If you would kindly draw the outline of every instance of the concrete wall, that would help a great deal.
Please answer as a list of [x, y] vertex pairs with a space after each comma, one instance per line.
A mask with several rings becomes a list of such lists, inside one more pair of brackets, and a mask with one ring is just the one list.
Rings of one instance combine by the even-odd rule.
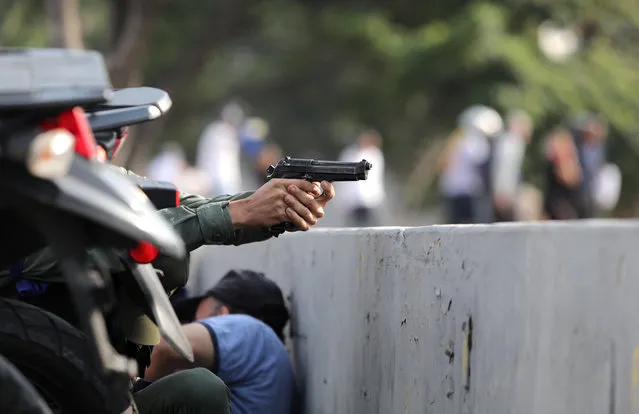
[[196, 274], [189, 288], [199, 290], [210, 286], [231, 267], [261, 269], [292, 294], [295, 360], [305, 386], [307, 414], [473, 413], [490, 414], [639, 413], [639, 278], [635, 275], [639, 265], [639, 227], [635, 222], [591, 222], [568, 224], [515, 224], [488, 226], [322, 230], [287, 235], [265, 243], [236, 247], [208, 247], [196, 251], [194, 264], [206, 264], [207, 271]]

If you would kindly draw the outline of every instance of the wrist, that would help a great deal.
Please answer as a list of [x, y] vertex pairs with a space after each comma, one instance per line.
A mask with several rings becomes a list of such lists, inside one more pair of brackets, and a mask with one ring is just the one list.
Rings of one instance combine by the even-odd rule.
[[246, 199], [237, 200], [231, 201], [228, 205], [227, 209], [230, 215], [233, 229], [243, 228], [248, 226], [249, 222], [249, 216]]

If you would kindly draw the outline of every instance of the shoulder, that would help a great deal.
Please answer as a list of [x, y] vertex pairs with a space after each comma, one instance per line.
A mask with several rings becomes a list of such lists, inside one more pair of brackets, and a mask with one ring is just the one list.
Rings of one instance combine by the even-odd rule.
[[277, 339], [277, 337], [268, 325], [257, 319], [248, 315], [240, 314], [230, 314], [207, 318], [200, 321], [203, 324], [214, 330], [218, 336], [221, 335], [232, 335], [236, 337], [255, 337], [256, 334], [263, 335], [267, 335], [271, 332]]
[[236, 382], [240, 380], [248, 380], [263, 370], [286, 372], [290, 367], [290, 362], [288, 354], [284, 345], [270, 327], [262, 322], [250, 316], [237, 314], [217, 316], [198, 321], [207, 327], [212, 336], [216, 354], [220, 377], [226, 381]]

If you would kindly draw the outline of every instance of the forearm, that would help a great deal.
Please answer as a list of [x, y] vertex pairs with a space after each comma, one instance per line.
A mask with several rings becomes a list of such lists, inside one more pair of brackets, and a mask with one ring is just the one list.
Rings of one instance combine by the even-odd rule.
[[[244, 192], [233, 195], [222, 195], [211, 198], [206, 198], [196, 195], [182, 193], [180, 199], [181, 206], [159, 210], [161, 214], [170, 222], [183, 239], [188, 251], [192, 251], [204, 245], [239, 245], [266, 240], [273, 236], [267, 228], [251, 228], [242, 226], [243, 217], [232, 215], [233, 207], [232, 203], [249, 197], [253, 192]], [[121, 167], [112, 166], [124, 174], [136, 174]]]
[[166, 376], [178, 371], [195, 367], [194, 365], [174, 352], [165, 341], [162, 341], [154, 347], [151, 358], [151, 364], [145, 371], [145, 375], [144, 379], [148, 381], [155, 381]]
[[236, 245], [265, 240], [271, 237], [271, 233], [266, 228], [243, 228], [241, 225], [242, 217], [232, 217], [233, 202], [245, 199], [250, 196], [253, 192], [246, 192], [238, 194], [222, 196], [210, 199], [194, 195], [186, 194], [182, 196], [180, 206], [159, 211], [173, 226], [183, 238], [188, 250], [192, 251], [204, 245]]
[[151, 357], [151, 364], [145, 372], [145, 380], [149, 381], [153, 381], [178, 371], [197, 367], [212, 368], [215, 355], [215, 350], [211, 335], [206, 327], [199, 323], [192, 323], [183, 326], [184, 333], [191, 346], [193, 353], [193, 362], [191, 362], [181, 356], [163, 339], [154, 347]]

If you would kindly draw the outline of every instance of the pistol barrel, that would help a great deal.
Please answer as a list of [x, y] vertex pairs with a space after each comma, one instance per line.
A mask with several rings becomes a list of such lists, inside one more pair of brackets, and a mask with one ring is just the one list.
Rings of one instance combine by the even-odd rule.
[[267, 171], [267, 178], [280, 178], [303, 179], [310, 181], [327, 181], [331, 182], [344, 181], [353, 181], [366, 180], [368, 175], [368, 171], [372, 168], [372, 164], [364, 160], [357, 162], [323, 161], [324, 160], [302, 159], [286, 157], [278, 162], [276, 166], [271, 166]]

